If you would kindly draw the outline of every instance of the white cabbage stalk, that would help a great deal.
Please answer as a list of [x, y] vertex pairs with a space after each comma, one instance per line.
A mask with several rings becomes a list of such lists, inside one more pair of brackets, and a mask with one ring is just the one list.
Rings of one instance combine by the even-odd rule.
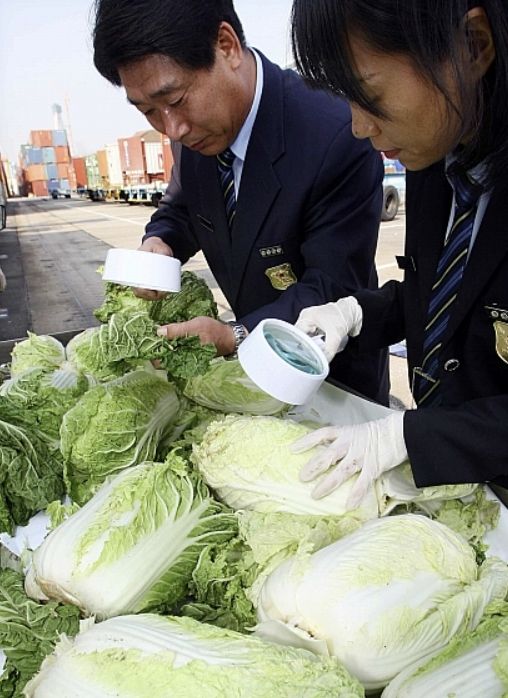
[[[486, 618], [473, 633], [450, 643], [443, 651], [431, 658], [409, 667], [396, 676], [383, 691], [382, 698], [447, 698], [452, 695], [461, 698], [502, 698], [508, 695], [508, 617], [495, 616]], [[508, 603], [504, 611], [508, 614]]]
[[39, 672], [25, 687], [26, 698], [195, 698], [200, 695], [206, 698], [294, 698], [298, 696], [312, 698], [360, 698], [364, 695], [361, 686], [334, 659], [319, 657], [303, 650], [272, 645], [251, 637], [200, 623], [188, 618], [175, 618], [150, 615], [116, 617], [93, 626], [89, 621], [82, 624], [82, 631], [72, 640], [63, 637], [53, 654], [44, 661]]
[[505, 598], [508, 591], [508, 564], [492, 557], [478, 569], [473, 550], [462, 537], [441, 524], [421, 516], [408, 514], [369, 521], [353, 533], [311, 555], [302, 562], [297, 556], [287, 560], [269, 575], [262, 588], [258, 601], [258, 633], [264, 637], [311, 648], [337, 657], [369, 691], [382, 688], [407, 666], [444, 647], [452, 638], [471, 632], [478, 625], [488, 604]]
[[106, 482], [91, 500], [54, 530], [34, 554], [26, 585], [27, 595], [40, 599], [48, 597], [77, 605], [88, 614], [103, 618], [121, 614], [160, 609], [171, 610], [187, 594], [187, 586], [201, 551], [205, 545], [228, 541], [236, 533], [236, 518], [211, 498], [205, 486], [188, 477], [174, 474], [174, 467], [184, 467], [180, 458], [173, 456], [164, 464], [145, 463], [128, 469]]
[[378, 517], [378, 507], [376, 493], [372, 487], [360, 507], [352, 512], [346, 511], [346, 502], [358, 476], [354, 476], [328, 496], [319, 500], [312, 499], [311, 494], [316, 482], [302, 482], [299, 477], [300, 469], [315, 453], [319, 447], [304, 453], [294, 454], [290, 448], [292, 443], [311, 431], [310, 427], [288, 420], [266, 416], [244, 416], [229, 415], [224, 419], [211, 423], [202, 440], [193, 450], [192, 459], [207, 484], [216, 491], [220, 499], [235, 510], [247, 509], [264, 513], [283, 512], [304, 515], [350, 516], [359, 522]]

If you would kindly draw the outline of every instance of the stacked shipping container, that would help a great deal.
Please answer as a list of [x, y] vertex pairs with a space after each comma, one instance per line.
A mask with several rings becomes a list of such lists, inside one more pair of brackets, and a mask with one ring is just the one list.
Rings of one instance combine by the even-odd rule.
[[29, 144], [21, 146], [20, 163], [27, 192], [39, 196], [47, 196], [52, 190], [57, 189], [69, 191], [77, 186], [75, 173], [68, 144], [65, 130], [34, 130], [30, 132]]

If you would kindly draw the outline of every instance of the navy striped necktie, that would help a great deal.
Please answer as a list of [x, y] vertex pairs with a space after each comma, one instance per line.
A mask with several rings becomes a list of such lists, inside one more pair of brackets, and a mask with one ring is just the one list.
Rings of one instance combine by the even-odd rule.
[[230, 231], [232, 228], [236, 210], [236, 199], [234, 181], [233, 165], [236, 155], [228, 148], [216, 156], [222, 191], [225, 204], [226, 216]]
[[482, 192], [482, 187], [471, 179], [465, 172], [456, 169], [448, 172], [448, 178], [454, 190], [455, 196], [455, 206], [453, 222], [438, 263], [435, 280], [431, 293], [424, 335], [422, 366], [414, 370], [418, 378], [415, 384], [418, 405], [437, 405], [440, 401], [439, 359], [441, 347], [461, 284], [467, 260], [477, 209], [478, 200]]

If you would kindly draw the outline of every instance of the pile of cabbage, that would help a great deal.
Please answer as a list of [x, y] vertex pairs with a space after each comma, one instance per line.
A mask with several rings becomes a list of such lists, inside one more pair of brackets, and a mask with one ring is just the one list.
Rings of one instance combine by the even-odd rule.
[[209, 290], [197, 277], [185, 274], [182, 292], [153, 304], [136, 298], [129, 290], [108, 284], [105, 301], [96, 314], [103, 324], [79, 334], [65, 348], [53, 338], [33, 335], [13, 349], [11, 377], [0, 388], [0, 536], [4, 543], [41, 509], [51, 519], [43, 541], [13, 558], [0, 547], [0, 642], [6, 661], [0, 681], [0, 698], [158, 697], [193, 696], [263, 698], [267, 695], [352, 698], [382, 691], [385, 698], [450, 695], [500, 697], [508, 692], [508, 564], [489, 555], [483, 537], [497, 523], [498, 506], [474, 485], [416, 489], [408, 463], [381, 477], [357, 510], [347, 511], [346, 503], [354, 478], [324, 500], [310, 498], [314, 483], [301, 483], [298, 473], [312, 453], [294, 454], [289, 446], [317, 425], [296, 422], [286, 406], [256, 389], [236, 361], [213, 358], [213, 350], [188, 337], [173, 343], [156, 335], [157, 325], [217, 312]]

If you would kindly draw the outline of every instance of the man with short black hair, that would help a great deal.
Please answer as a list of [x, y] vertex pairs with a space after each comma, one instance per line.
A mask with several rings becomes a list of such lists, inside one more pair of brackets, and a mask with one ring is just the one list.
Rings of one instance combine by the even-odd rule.
[[[94, 64], [109, 81], [125, 88], [128, 100], [145, 115], [152, 126], [171, 139], [175, 162], [169, 187], [146, 229], [141, 249], [178, 258], [184, 263], [201, 249], [237, 320], [228, 324], [209, 318], [196, 318], [188, 322], [169, 325], [162, 330], [171, 338], [192, 333], [216, 346], [218, 355], [232, 354], [247, 333], [262, 319], [272, 317], [295, 322], [302, 308], [331, 301], [364, 288], [378, 287], [374, 261], [381, 210], [383, 167], [380, 157], [369, 145], [352, 138], [350, 108], [339, 98], [309, 88], [293, 70], [282, 70], [246, 44], [241, 24], [230, 0], [97, 0], [94, 36]], [[387, 359], [386, 350], [354, 355], [348, 348], [333, 361], [330, 374], [346, 386], [386, 404], [388, 397]], [[158, 293], [145, 291], [145, 297], [157, 299]]]

